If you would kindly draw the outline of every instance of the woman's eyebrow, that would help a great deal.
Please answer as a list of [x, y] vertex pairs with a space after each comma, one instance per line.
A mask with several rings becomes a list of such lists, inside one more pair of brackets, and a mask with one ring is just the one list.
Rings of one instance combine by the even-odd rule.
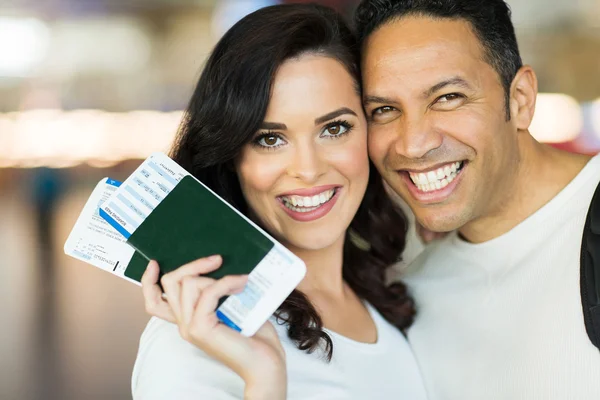
[[[341, 115], [348, 114], [356, 116], [358, 115], [350, 109], [346, 107], [341, 108], [336, 110], [315, 119], [315, 125], [318, 125], [335, 118]], [[271, 130], [286, 130], [287, 126], [282, 123], [270, 122], [266, 122], [266, 121], [261, 124], [260, 129]]]
[[356, 116], [358, 115], [355, 112], [350, 109], [346, 107], [343, 107], [336, 110], [322, 116], [315, 119], [315, 125], [318, 125], [335, 118], [341, 115], [348, 114], [350, 114]]
[[287, 128], [287, 126], [286, 125], [282, 123], [268, 122], [263, 122], [260, 127], [260, 129], [269, 130], [286, 130]]

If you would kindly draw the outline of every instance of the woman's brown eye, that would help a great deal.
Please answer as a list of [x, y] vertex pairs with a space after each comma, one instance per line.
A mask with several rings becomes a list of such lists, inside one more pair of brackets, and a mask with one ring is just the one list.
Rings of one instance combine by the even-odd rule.
[[351, 128], [351, 126], [344, 123], [336, 123], [327, 127], [322, 131], [321, 136], [321, 137], [330, 138], [336, 138], [341, 137], [348, 132]]
[[277, 142], [277, 137], [275, 136], [267, 136], [265, 137], [264, 138], [264, 143], [269, 146], [272, 146], [276, 144]]
[[332, 126], [328, 128], [328, 130], [329, 134], [333, 135], [337, 135], [339, 134], [341, 130], [339, 125], [335, 125], [337, 126]]

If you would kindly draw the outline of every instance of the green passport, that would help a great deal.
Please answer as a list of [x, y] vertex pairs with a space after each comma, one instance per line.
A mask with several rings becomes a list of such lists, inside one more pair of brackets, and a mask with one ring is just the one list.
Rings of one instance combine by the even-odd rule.
[[224, 276], [234, 274], [249, 274], [274, 246], [273, 242], [246, 221], [225, 203], [215, 196], [191, 176], [184, 176], [176, 186], [148, 216], [126, 241], [137, 250], [124, 275], [139, 282], [149, 260], [155, 260], [159, 263], [161, 274], [167, 273], [185, 264], [200, 258], [218, 254], [223, 257], [223, 266], [207, 276], [217, 279]]

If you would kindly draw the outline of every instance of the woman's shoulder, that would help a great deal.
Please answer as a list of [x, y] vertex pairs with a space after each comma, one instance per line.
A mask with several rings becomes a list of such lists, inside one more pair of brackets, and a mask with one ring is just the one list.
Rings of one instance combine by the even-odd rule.
[[191, 398], [232, 399], [243, 398], [244, 381], [227, 367], [213, 359], [200, 349], [185, 341], [180, 335], [176, 325], [157, 318], [152, 318], [147, 325], [141, 337], [139, 347], [132, 378], [132, 392], [134, 398], [153, 399], [168, 399], [173, 398], [182, 399]]

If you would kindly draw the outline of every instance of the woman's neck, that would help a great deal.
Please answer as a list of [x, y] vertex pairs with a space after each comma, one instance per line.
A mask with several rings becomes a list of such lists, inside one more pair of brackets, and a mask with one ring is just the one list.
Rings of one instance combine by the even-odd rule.
[[325, 328], [358, 342], [373, 343], [377, 342], [377, 330], [374, 322], [363, 302], [343, 279], [343, 256], [344, 236], [330, 247], [323, 249], [310, 251], [290, 248], [293, 252], [303, 260], [307, 267], [307, 275], [297, 288], [305, 294], [318, 313]]
[[309, 250], [289, 247], [291, 251], [304, 261], [306, 265], [307, 272], [305, 277], [298, 287], [298, 289], [310, 298], [314, 295], [322, 295], [334, 297], [343, 297], [345, 294], [345, 286], [342, 275], [344, 238], [343, 236], [329, 247], [317, 250]]

